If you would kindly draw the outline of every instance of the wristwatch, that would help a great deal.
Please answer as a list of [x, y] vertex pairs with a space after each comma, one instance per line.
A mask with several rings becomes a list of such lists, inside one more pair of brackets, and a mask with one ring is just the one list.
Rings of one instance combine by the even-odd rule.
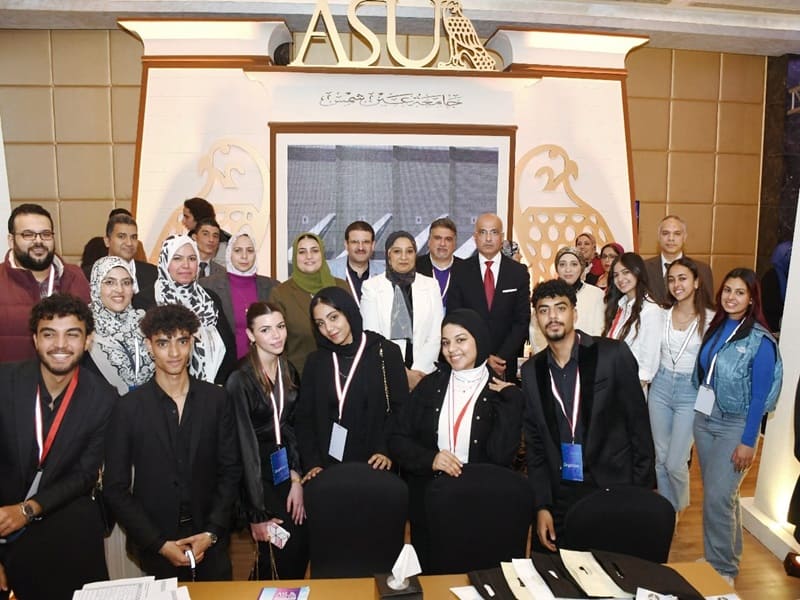
[[211, 545], [212, 546], [216, 544], [218, 540], [218, 536], [212, 532], [206, 531], [205, 534], [210, 537]]
[[33, 506], [29, 504], [27, 501], [20, 503], [20, 508], [22, 513], [30, 524], [35, 517], [35, 514]]

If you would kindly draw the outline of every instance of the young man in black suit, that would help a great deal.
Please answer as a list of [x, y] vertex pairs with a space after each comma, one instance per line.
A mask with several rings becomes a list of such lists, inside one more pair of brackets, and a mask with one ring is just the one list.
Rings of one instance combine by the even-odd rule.
[[[145, 572], [158, 578], [177, 577], [182, 580], [230, 580], [232, 575], [228, 551], [233, 502], [238, 492], [241, 470], [233, 415], [225, 389], [190, 377], [187, 367], [192, 352], [193, 336], [199, 325], [197, 318], [189, 309], [178, 305], [166, 305], [150, 309], [142, 320], [141, 327], [154, 360], [156, 371], [151, 380], [122, 398], [112, 416], [107, 432], [105, 478], [106, 498], [128, 538], [129, 550]], [[197, 563], [196, 571], [190, 570], [191, 560], [186, 551], [191, 551]], [[135, 472], [135, 486], [131, 489], [133, 468]]]
[[94, 325], [91, 311], [82, 299], [66, 294], [53, 294], [32, 307], [29, 325], [38, 357], [32, 361], [0, 364], [0, 480], [0, 598], [6, 598], [11, 588], [19, 599], [69, 600], [85, 583], [108, 578], [103, 547], [103, 525], [98, 508], [91, 497], [103, 459], [104, 432], [118, 394], [101, 378], [78, 366], [90, 343]]
[[531, 313], [529, 304], [530, 280], [528, 269], [523, 265], [505, 256], [501, 252], [504, 235], [502, 222], [496, 214], [487, 213], [479, 216], [476, 221], [474, 237], [478, 251], [476, 255], [455, 265], [453, 269], [447, 300], [447, 311], [464, 308], [475, 310], [485, 321], [491, 333], [491, 344], [488, 364], [501, 378], [512, 379], [516, 372], [516, 360], [521, 354], [524, 343], [527, 338]]
[[538, 543], [555, 552], [557, 537], [563, 533], [563, 519], [571, 504], [600, 488], [627, 484], [655, 489], [654, 449], [647, 407], [639, 380], [636, 360], [625, 343], [605, 338], [596, 338], [573, 328], [577, 317], [575, 289], [562, 280], [554, 279], [539, 284], [533, 292], [532, 301], [537, 322], [549, 345], [522, 366], [522, 382], [525, 404], [523, 423], [529, 479], [533, 490]]

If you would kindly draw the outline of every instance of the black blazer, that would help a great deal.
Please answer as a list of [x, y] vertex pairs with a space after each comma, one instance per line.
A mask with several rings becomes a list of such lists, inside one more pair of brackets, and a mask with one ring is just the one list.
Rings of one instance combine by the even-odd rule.
[[137, 281], [140, 291], [151, 288], [153, 287], [158, 277], [158, 271], [157, 267], [147, 262], [135, 260], [136, 276]]
[[[584, 429], [583, 465], [597, 486], [603, 488], [618, 485], [635, 485], [648, 488], [655, 488], [654, 449], [648, 411], [639, 380], [636, 361], [626, 343], [581, 333], [578, 356], [581, 390], [580, 420]], [[551, 391], [546, 348], [522, 366], [522, 388], [525, 396], [524, 427], [529, 481], [533, 489], [535, 509], [552, 507], [560, 484], [562, 459], [557, 414], [559, 410]]]
[[[390, 438], [390, 450], [403, 471], [417, 475], [433, 475], [432, 464], [438, 450], [438, 430], [441, 411], [445, 398], [451, 372], [450, 366], [445, 365], [422, 379], [412, 393], [410, 401], [403, 411], [396, 430]], [[523, 397], [521, 390], [516, 386], [507, 387], [498, 393], [491, 390], [487, 382], [476, 402], [471, 421], [469, 463], [490, 463], [509, 468], [520, 446]]]
[[[42, 506], [44, 516], [82, 496], [88, 497], [96, 482], [103, 459], [104, 434], [108, 420], [117, 398], [116, 390], [100, 377], [85, 369], [80, 369], [77, 387], [46, 461], [38, 492], [33, 498]], [[0, 434], [0, 505], [18, 504], [23, 500], [34, 478], [37, 466], [37, 445], [35, 431], [34, 408], [41, 363], [37, 360], [0, 364]]]
[[498, 356], [507, 361], [512, 375], [515, 371], [516, 358], [520, 356], [524, 343], [528, 337], [531, 316], [530, 295], [530, 276], [527, 267], [499, 253], [501, 262], [491, 312], [488, 308], [477, 254], [454, 265], [447, 300], [447, 312], [463, 307], [475, 310], [486, 322], [490, 330], [491, 340], [490, 353]]
[[[153, 379], [122, 397], [112, 415], [106, 434], [105, 497], [134, 547], [140, 551], [157, 552], [165, 541], [176, 539], [179, 514], [179, 499], [176, 491], [177, 479], [176, 457], [161, 402], [163, 392]], [[228, 535], [231, 526], [233, 506], [242, 473], [232, 408], [225, 389], [191, 378], [186, 403], [191, 406], [190, 468], [191, 512], [196, 532], [210, 531], [221, 538]], [[135, 480], [131, 475], [135, 468]]]
[[[278, 449], [275, 439], [273, 409], [271, 401], [258, 381], [252, 364], [246, 357], [240, 368], [233, 372], [225, 384], [234, 412], [243, 467], [241, 494], [242, 508], [251, 523], [263, 522], [283, 512], [286, 506], [274, 491], [270, 475], [271, 471], [270, 454]], [[296, 370], [288, 361], [289, 377], [294, 384], [294, 388], [284, 390], [284, 407], [280, 419], [281, 443], [286, 448], [289, 468], [302, 473], [293, 422], [299, 387], [299, 378]]]
[[[663, 271], [661, 254], [644, 261], [647, 274], [649, 287], [653, 295], [653, 299], [660, 304], [669, 304], [668, 300], [669, 296]], [[701, 284], [708, 294], [709, 299], [714, 303], [715, 297], [715, 293], [713, 275], [708, 264], [694, 259], [690, 259], [694, 261], [698, 268], [698, 274], [701, 280]]]

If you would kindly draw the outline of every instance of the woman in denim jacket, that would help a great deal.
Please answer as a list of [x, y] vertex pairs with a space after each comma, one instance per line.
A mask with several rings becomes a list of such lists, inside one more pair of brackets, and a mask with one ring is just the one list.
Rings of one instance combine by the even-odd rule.
[[782, 381], [782, 363], [776, 341], [770, 333], [762, 312], [759, 280], [752, 270], [738, 267], [727, 274], [717, 295], [717, 311], [703, 340], [694, 376], [695, 384], [699, 386], [694, 425], [694, 436], [704, 485], [703, 525], [705, 558], [730, 584], [738, 573], [742, 549], [742, 532], [739, 487], [754, 459], [761, 420], [764, 414], [774, 410]]

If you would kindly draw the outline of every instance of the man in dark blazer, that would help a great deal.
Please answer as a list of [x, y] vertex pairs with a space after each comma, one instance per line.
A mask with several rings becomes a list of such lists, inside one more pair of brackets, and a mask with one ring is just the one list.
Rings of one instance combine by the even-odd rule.
[[454, 266], [447, 299], [447, 311], [464, 308], [475, 310], [485, 321], [491, 333], [490, 355], [487, 364], [501, 377], [512, 379], [516, 373], [516, 359], [521, 355], [524, 343], [527, 338], [531, 313], [528, 299], [530, 291], [530, 274], [525, 266], [503, 255], [501, 250], [504, 237], [502, 222], [496, 214], [487, 213], [479, 216], [476, 221], [474, 237], [478, 251], [476, 255]]
[[623, 485], [633, 485], [653, 489], [656, 484], [654, 466], [654, 447], [647, 408], [639, 380], [636, 360], [625, 343], [605, 338], [595, 338], [574, 328], [577, 313], [575, 289], [561, 280], [550, 280], [537, 285], [532, 298], [536, 319], [549, 345], [524, 364], [522, 371], [522, 386], [525, 399], [523, 426], [525, 435], [528, 476], [533, 491], [538, 543], [550, 550], [555, 550], [557, 537], [563, 533], [563, 520], [567, 511], [576, 501], [598, 489]]
[[[675, 215], [668, 215], [661, 220], [658, 227], [658, 235], [660, 254], [644, 261], [650, 289], [656, 301], [663, 304], [667, 302], [669, 294], [666, 285], [666, 267], [675, 260], [684, 256], [683, 249], [687, 236], [687, 225], [683, 219]], [[703, 288], [707, 293], [709, 298], [713, 303], [715, 291], [712, 272], [708, 264], [698, 260], [692, 259], [698, 267], [698, 273]]]
[[[224, 389], [190, 377], [187, 368], [192, 351], [192, 337], [199, 325], [197, 318], [189, 309], [174, 304], [149, 309], [140, 325], [154, 358], [155, 374], [151, 380], [123, 397], [112, 415], [106, 437], [105, 489], [107, 499], [119, 523], [128, 536], [128, 548], [145, 572], [158, 578], [177, 577], [183, 580], [230, 580], [232, 575], [228, 552], [233, 503], [238, 492], [241, 470], [233, 414]], [[197, 562], [196, 572], [190, 571], [190, 551]], [[135, 473], [135, 484], [132, 488], [132, 469]]]
[[[138, 225], [131, 215], [123, 213], [111, 215], [107, 223], [104, 241], [105, 245], [108, 249], [108, 256], [116, 256], [130, 263], [135, 276], [134, 293], [136, 294], [141, 290], [150, 288], [154, 285], [158, 275], [157, 268], [151, 264], [134, 258], [138, 248]], [[91, 281], [91, 267], [86, 277]]]
[[417, 256], [415, 268], [418, 273], [435, 278], [439, 285], [443, 306], [447, 306], [447, 298], [453, 266], [463, 260], [454, 256], [457, 238], [457, 229], [455, 223], [449, 218], [443, 217], [433, 221], [430, 226], [429, 231], [428, 247], [429, 253]]
[[67, 600], [86, 583], [108, 578], [103, 547], [104, 528], [98, 508], [91, 497], [102, 461], [105, 428], [117, 397], [116, 391], [97, 375], [79, 368], [80, 360], [91, 342], [93, 319], [87, 304], [75, 296], [56, 293], [33, 306], [29, 323], [38, 357], [30, 362], [0, 364], [0, 481], [0, 598], [6, 598], [12, 588], [17, 598]]

